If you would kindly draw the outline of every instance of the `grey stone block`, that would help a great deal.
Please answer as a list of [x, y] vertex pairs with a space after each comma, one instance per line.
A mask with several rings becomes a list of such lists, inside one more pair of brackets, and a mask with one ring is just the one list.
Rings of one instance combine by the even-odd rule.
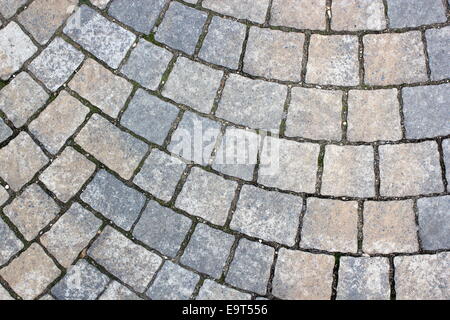
[[417, 201], [419, 229], [419, 235], [422, 243], [422, 247], [426, 250], [433, 250], [450, 249], [450, 196], [442, 196], [444, 197], [428, 198], [422, 198]]

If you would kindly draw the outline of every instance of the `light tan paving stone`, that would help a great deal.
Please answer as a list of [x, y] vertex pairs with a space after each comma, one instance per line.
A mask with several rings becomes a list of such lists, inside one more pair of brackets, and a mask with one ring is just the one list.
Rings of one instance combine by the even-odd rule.
[[100, 116], [95, 114], [77, 136], [75, 140], [80, 146], [110, 168], [126, 179], [130, 178], [147, 151], [148, 147], [146, 144], [119, 129]]
[[335, 258], [331, 255], [313, 254], [305, 252], [285, 249], [283, 247], [279, 252], [274, 274], [272, 293], [279, 298], [291, 300], [327, 300], [331, 298], [331, 294], [333, 277], [333, 270], [335, 262]]
[[217, 282], [207, 279], [203, 284], [196, 299], [197, 300], [226, 300], [224, 301], [231, 300], [251, 300], [251, 295], [247, 293], [241, 292], [235, 289], [233, 289], [217, 283]]
[[391, 201], [383, 202], [369, 201], [364, 203], [364, 209], [363, 214], [364, 218], [363, 227], [363, 252], [371, 254], [381, 253], [385, 254], [401, 252], [417, 252], [419, 248], [417, 233], [417, 226], [415, 220], [415, 214], [413, 208], [413, 200], [406, 200], [404, 201]]
[[49, 160], [27, 133], [21, 132], [17, 137], [10, 141], [8, 145], [0, 149], [0, 175], [9, 185], [12, 189], [17, 191], [25, 184], [30, 181], [33, 177]]
[[7, 290], [0, 285], [0, 301], [14, 300], [14, 299]]
[[58, 153], [68, 138], [74, 134], [76, 130], [83, 122], [89, 112], [89, 108], [85, 107], [82, 103], [63, 90], [56, 99], [50, 104], [46, 108], [29, 126], [30, 131], [45, 147], [48, 151], [54, 154]]
[[314, 198], [308, 198], [306, 212], [303, 218], [302, 230], [300, 246], [303, 248], [314, 249], [337, 252], [349, 252], [356, 253], [358, 249], [358, 203], [353, 201], [349, 202], [337, 200], [322, 199]]
[[0, 206], [4, 204], [9, 198], [9, 195], [5, 188], [2, 186], [0, 186]]
[[40, 245], [34, 242], [27, 250], [22, 253], [7, 266], [0, 271], [0, 275], [18, 295], [27, 300], [35, 299], [40, 294], [59, 276], [61, 272], [46, 254]]
[[259, 23], [264, 23], [269, 4], [269, 0], [260, 0], [256, 1], [252, 0], [206, 0], [202, 2], [203, 7], [210, 9], [214, 11], [240, 19], [247, 19]]
[[20, 233], [24, 236], [27, 241], [33, 240], [40, 232], [40, 231], [52, 221], [60, 211], [59, 207], [52, 198], [45, 193], [37, 184], [33, 184], [25, 189], [24, 192], [17, 197], [7, 206], [3, 210], [5, 214], [18, 229]]
[[325, 14], [326, 10], [326, 0], [274, 0], [272, 4], [270, 24], [272, 25], [279, 26], [291, 27], [299, 29], [324, 30], [326, 26], [326, 18]]
[[382, 0], [336, 0], [332, 2], [332, 12], [331, 29], [339, 31], [348, 31], [371, 30], [381, 30], [385, 29], [387, 24], [384, 9], [385, 11], [384, 5]]

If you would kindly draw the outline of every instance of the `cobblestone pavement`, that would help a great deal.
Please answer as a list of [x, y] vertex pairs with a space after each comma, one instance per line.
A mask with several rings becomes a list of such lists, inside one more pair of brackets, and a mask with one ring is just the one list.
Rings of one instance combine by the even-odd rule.
[[[0, 269], [0, 299], [450, 299], [450, 41], [449, 2], [440, 0], [53, 0], [0, 0]], [[247, 164], [220, 164], [216, 157], [226, 150], [223, 142], [235, 135], [259, 139], [263, 149]], [[194, 131], [196, 124], [213, 131], [209, 143], [200, 144], [201, 152], [190, 157], [177, 152], [176, 137]], [[270, 173], [271, 158], [266, 151], [271, 144], [279, 146], [278, 171]]]

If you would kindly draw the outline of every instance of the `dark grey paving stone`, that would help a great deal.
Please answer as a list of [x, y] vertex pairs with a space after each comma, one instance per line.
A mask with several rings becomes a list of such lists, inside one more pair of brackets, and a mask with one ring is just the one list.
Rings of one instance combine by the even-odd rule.
[[391, 28], [395, 28], [414, 27], [422, 25], [446, 22], [445, 9], [441, 0], [387, 0], [388, 14]]
[[169, 261], [167, 261], [157, 275], [155, 281], [147, 292], [147, 295], [154, 300], [188, 300], [191, 296], [200, 278], [200, 276], [177, 265]]
[[193, 54], [204, 24], [207, 18], [207, 14], [198, 10], [185, 6], [177, 2], [172, 2], [161, 23], [155, 36], [156, 40], [176, 49], [183, 51], [189, 54]]
[[101, 213], [107, 218], [113, 221], [118, 226], [126, 230], [129, 230], [138, 217], [139, 214], [145, 202], [145, 197], [140, 193], [128, 187], [109, 173], [101, 169], [97, 174], [91, 183], [87, 186], [85, 190], [81, 195], [81, 199], [88, 204], [95, 210]]
[[129, 25], [137, 31], [147, 34], [151, 31], [165, 3], [165, 0], [114, 0], [111, 4], [108, 11], [109, 14], [125, 24]]
[[0, 143], [6, 140], [6, 139], [12, 135], [12, 131], [10, 127], [2, 120], [0, 118]]
[[448, 62], [450, 59], [450, 27], [447, 27], [439, 29], [430, 29], [425, 32], [427, 43], [427, 47], [430, 65], [431, 72], [431, 76], [432, 80], [439, 80], [447, 78], [450, 78], [450, 63]]
[[22, 243], [4, 221], [0, 218], [0, 265], [4, 264], [16, 253], [24, 247]]
[[158, 98], [149, 94], [140, 88], [136, 93], [122, 117], [121, 123], [132, 131], [150, 141], [157, 144], [162, 145], [171, 127], [179, 112], [178, 108], [171, 104], [161, 100]]
[[442, 196], [444, 197], [428, 198], [422, 198], [417, 201], [419, 224], [419, 233], [423, 248], [426, 250], [431, 250], [450, 249], [450, 196]]
[[234, 237], [219, 230], [211, 228], [204, 224], [198, 224], [181, 259], [181, 263], [189, 266], [200, 272], [205, 273], [215, 278], [219, 278], [221, 274], [232, 245], [234, 241]]
[[190, 228], [192, 223], [190, 219], [167, 208], [160, 205], [154, 201], [150, 201], [147, 206], [135, 228], [133, 234], [137, 239], [143, 242], [152, 248], [157, 250], [166, 255], [173, 257], [176, 255]]
[[106, 287], [109, 281], [109, 278], [84, 260], [80, 260], [71, 268], [61, 281], [56, 284], [51, 291], [54, 296], [59, 300], [95, 300]]
[[426, 138], [446, 135], [450, 134], [450, 114], [449, 110], [450, 100], [450, 83], [440, 85], [404, 88], [402, 91], [403, 101], [403, 110], [405, 121], [406, 133], [406, 137], [412, 139], [417, 138]]

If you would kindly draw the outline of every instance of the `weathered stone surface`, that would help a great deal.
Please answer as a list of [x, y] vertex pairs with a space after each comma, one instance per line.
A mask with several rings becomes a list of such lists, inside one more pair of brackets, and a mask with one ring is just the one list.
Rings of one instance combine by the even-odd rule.
[[24, 11], [19, 14], [18, 19], [20, 23], [24, 26], [39, 43], [43, 45], [47, 43], [55, 32], [72, 13], [75, 9], [78, 3], [78, 0], [35, 0]]
[[234, 236], [212, 228], [204, 224], [198, 224], [180, 260], [182, 264], [189, 266], [202, 273], [205, 273], [215, 278], [220, 278], [223, 269], [230, 252], [231, 247], [234, 241]]
[[345, 35], [323, 35], [315, 34], [311, 36], [306, 76], [306, 82], [324, 85], [331, 85], [354, 86], [359, 84], [358, 44], [357, 36]]
[[113, 125], [101, 116], [94, 114], [86, 125], [77, 136], [75, 140], [83, 149], [92, 154], [100, 161], [119, 174], [123, 178], [128, 179], [132, 176], [134, 171], [138, 166], [148, 149], [148, 147], [145, 143], [122, 131]]
[[4, 204], [9, 198], [9, 194], [8, 193], [3, 186], [0, 186], [0, 206]]
[[68, 21], [64, 29], [64, 33], [80, 44], [84, 48], [98, 58], [106, 63], [111, 67], [115, 69], [117, 68], [134, 42], [136, 38], [134, 34], [109, 21], [92, 9], [83, 4]]
[[5, 214], [18, 229], [27, 241], [30, 241], [37, 237], [40, 231], [52, 221], [60, 211], [60, 209], [53, 199], [48, 196], [37, 184], [33, 184], [25, 189], [24, 192], [17, 197], [7, 206], [3, 210]]
[[236, 290], [219, 284], [211, 280], [207, 279], [202, 286], [197, 297], [197, 300], [250, 300], [252, 295], [245, 293]]
[[[177, 2], [172, 2], [168, 10], [165, 14], [163, 21], [159, 26], [155, 36], [156, 40], [176, 49], [183, 51], [189, 54], [193, 54], [197, 43], [207, 18], [207, 14], [189, 7]], [[180, 30], [184, 30], [181, 33]]]
[[85, 107], [80, 101], [73, 97], [66, 91], [62, 91], [56, 99], [46, 107], [46, 108], [29, 126], [30, 131], [44, 146], [47, 150], [53, 154], [58, 153], [68, 139], [74, 134], [77, 129], [84, 121], [89, 112], [89, 108]]
[[417, 201], [418, 215], [419, 231], [422, 247], [426, 250], [431, 250], [450, 249], [450, 196], [443, 196], [445, 197], [427, 198], [422, 198]]
[[107, 8], [106, 7], [111, 0], [90, 0], [91, 3], [101, 9]]
[[423, 255], [396, 257], [394, 260], [395, 270], [396, 297], [400, 300], [450, 300], [450, 270], [449, 266], [450, 262], [450, 253], [446, 252], [433, 255]]
[[416, 139], [439, 136], [450, 135], [450, 114], [449, 109], [450, 101], [450, 97], [448, 93], [450, 89], [450, 84], [445, 84], [433, 86], [409, 87], [402, 90], [404, 119], [407, 138]]
[[151, 95], [140, 88], [134, 96], [122, 117], [121, 124], [127, 127], [135, 133], [156, 144], [162, 145], [179, 113], [179, 109], [173, 105], [158, 98], [158, 97]]
[[12, 189], [17, 191], [25, 184], [30, 181], [33, 177], [48, 161], [48, 159], [39, 147], [38, 147], [27, 133], [22, 132], [10, 142], [8, 145], [0, 149], [0, 175], [9, 185]]
[[169, 208], [163, 207], [154, 201], [150, 201], [133, 231], [133, 236], [146, 244], [150, 247], [159, 251], [163, 254], [173, 257], [176, 255], [192, 224], [192, 221], [188, 218], [180, 214], [176, 213]]
[[301, 198], [287, 194], [264, 190], [248, 185], [244, 185], [241, 191], [236, 211], [233, 216], [230, 226], [233, 229], [254, 237], [262, 238], [268, 241], [274, 241], [291, 246], [295, 244], [295, 239], [298, 231], [299, 217], [303, 206]]
[[148, 89], [156, 90], [160, 83], [163, 75], [166, 70], [168, 65], [171, 60], [173, 55], [168, 51], [149, 42], [141, 39], [131, 54], [127, 61], [121, 69], [122, 73], [129, 78], [137, 82]]
[[444, 161], [446, 169], [446, 175], [447, 181], [450, 181], [450, 139], [445, 139], [447, 140], [443, 140], [442, 144], [444, 156]]
[[419, 195], [440, 192], [444, 191], [444, 189], [437, 145], [433, 140], [420, 143], [414, 143], [394, 145], [385, 145], [379, 147], [380, 161], [380, 179], [381, 181], [380, 192], [382, 196], [398, 196]]
[[74, 203], [71, 207], [52, 227], [50, 230], [41, 237], [41, 242], [58, 261], [63, 266], [67, 268], [70, 266], [80, 253], [89, 243], [96, 234], [102, 222], [91, 213], [82, 207], [78, 203]]
[[427, 76], [423, 43], [421, 39], [421, 33], [418, 31], [410, 31], [412, 32], [381, 34], [371, 34], [363, 36], [364, 50], [365, 83], [371, 85], [390, 85], [419, 82], [427, 80]]
[[0, 238], [0, 265], [7, 263], [10, 258], [19, 251], [23, 248], [23, 244], [16, 236], [6, 223], [0, 218], [0, 233], [1, 237]]
[[47, 94], [27, 73], [23, 72], [17, 75], [9, 84], [0, 91], [0, 108], [6, 115], [11, 122], [18, 128], [24, 125], [27, 121], [36, 111], [42, 107], [49, 96]]
[[[135, 244], [119, 232], [108, 226], [105, 228], [100, 236], [91, 247], [88, 253], [93, 259], [115, 276], [132, 287], [139, 292], [143, 292], [151, 280], [161, 264], [162, 260], [159, 256]], [[130, 273], [130, 267], [134, 271]]]
[[[238, 124], [244, 125], [254, 129], [263, 129], [278, 132], [283, 114], [283, 109], [287, 94], [287, 87], [279, 84], [258, 80], [254, 80], [234, 74], [231, 74], [226, 82], [216, 115], [220, 117]], [[266, 116], [270, 113], [270, 117]]]
[[79, 66], [82, 62], [84, 58], [84, 54], [79, 51], [62, 39], [58, 37], [51, 42], [29, 66], [29, 70], [41, 81], [42, 81], [49, 90], [55, 91], [64, 84]]
[[26, 4], [27, 0], [0, 0], [0, 12], [3, 16], [4, 18], [8, 19], [12, 17], [17, 11], [20, 8]]
[[237, 69], [239, 66], [239, 61], [241, 54], [242, 48], [246, 33], [246, 26], [232, 20], [226, 19], [216, 16], [214, 16], [209, 26], [208, 31], [199, 54], [200, 58], [212, 63], [233, 69]]
[[348, 125], [347, 138], [351, 141], [358, 141], [371, 142], [381, 140], [393, 141], [402, 139], [400, 111], [400, 106], [397, 96], [399, 92], [395, 89], [387, 89], [383, 90], [350, 90], [348, 96], [348, 114], [347, 119]]
[[331, 27], [333, 30], [344, 31], [373, 30], [382, 30], [386, 28], [385, 8], [382, 0], [338, 0], [333, 2], [332, 3], [332, 14]]
[[261, 294], [265, 294], [267, 289], [267, 283], [269, 279], [271, 267], [273, 262], [274, 254], [274, 249], [268, 246], [255, 242], [244, 239], [241, 239], [235, 253], [226, 278], [226, 281], [234, 286], [247, 290]]
[[342, 257], [340, 260], [338, 285], [337, 290], [337, 299], [342, 300], [390, 300], [389, 268], [389, 262], [387, 258], [377, 257], [367, 258], [369, 257]]
[[53, 287], [51, 291], [54, 296], [59, 300], [95, 300], [106, 287], [110, 279], [93, 266], [84, 260], [80, 260], [72, 267], [68, 271], [64, 278]]
[[14, 300], [12, 296], [7, 292], [5, 288], [2, 288], [4, 287], [0, 285], [0, 301]]
[[446, 22], [445, 8], [442, 1], [438, 0], [387, 0], [388, 14], [391, 28], [417, 27], [417, 26], [429, 24]]
[[5, 27], [0, 30], [0, 55], [2, 58], [0, 64], [0, 77], [2, 80], [6, 80], [13, 74], [20, 69], [25, 62], [37, 51], [37, 48], [30, 39], [20, 28], [15, 22], [11, 22]]
[[331, 295], [333, 276], [333, 270], [335, 262], [335, 258], [329, 255], [313, 254], [299, 251], [289, 250], [282, 248], [279, 252], [277, 263], [275, 269], [275, 275], [273, 281], [273, 286], [272, 291], [274, 295], [283, 299], [296, 300], [321, 300], [330, 299]]
[[440, 29], [430, 29], [425, 32], [427, 43], [427, 47], [428, 53], [431, 72], [431, 80], [440, 80], [446, 78], [450, 78], [450, 65], [446, 62], [449, 60], [450, 44], [450, 27], [445, 27]]
[[314, 193], [315, 189], [319, 154], [320, 148], [319, 144], [306, 143], [300, 143], [284, 139], [280, 139], [271, 137], [265, 137], [260, 158], [260, 164], [258, 178], [258, 182], [267, 186], [293, 191], [300, 192]]
[[1, 119], [0, 120], [0, 143], [1, 143], [11, 136], [13, 132], [9, 126]]
[[164, 0], [114, 0], [109, 7], [108, 14], [135, 29], [136, 31], [148, 34], [153, 27], [166, 1]]
[[159, 272], [152, 285], [147, 292], [147, 295], [153, 300], [189, 300], [200, 278], [200, 276], [177, 265], [167, 260]]
[[137, 191], [127, 186], [108, 172], [100, 170], [90, 184], [86, 188], [81, 195], [81, 199], [88, 204], [95, 210], [101, 213], [107, 218], [113, 221], [118, 226], [126, 230], [129, 230], [137, 219], [145, 203], [145, 197]]
[[342, 135], [342, 130], [341, 126], [342, 118], [342, 92], [338, 91], [296, 87], [292, 89], [291, 96], [291, 100], [287, 116], [286, 125], [286, 135], [292, 137], [300, 137], [318, 140], [340, 140]]
[[363, 246], [363, 252], [371, 254], [380, 253], [385, 254], [401, 252], [417, 252], [419, 248], [417, 236], [417, 227], [415, 221], [415, 214], [413, 208], [413, 204], [412, 200], [407, 200], [403, 201], [393, 201], [381, 202], [369, 201], [364, 203]]
[[324, 168], [322, 182], [322, 193], [327, 195], [361, 197], [370, 197], [375, 195], [375, 176], [373, 164], [374, 160], [374, 152], [371, 146], [347, 146], [329, 145], [325, 147]]
[[116, 281], [112, 281], [108, 286], [106, 290], [103, 292], [99, 298], [99, 300], [109, 300], [107, 301], [115, 300], [113, 301], [120, 300], [143, 300], [140, 298], [134, 293], [128, 289], [128, 288]]
[[164, 87], [162, 94], [167, 97], [179, 103], [186, 105], [204, 113], [209, 113], [213, 105], [221, 80], [223, 76], [223, 72], [211, 68], [200, 63], [194, 62], [181, 56], [176, 62], [173, 69], [170, 74], [169, 78]]
[[206, 0], [202, 2], [203, 7], [219, 12], [226, 15], [232, 16], [239, 19], [245, 19], [259, 23], [264, 23], [269, 4], [269, 0], [261, 0], [257, 1], [247, 0], [229, 0], [225, 1], [221, 0]]
[[6, 267], [0, 270], [0, 275], [18, 295], [20, 295], [23, 299], [30, 300], [35, 298], [45, 290], [48, 285], [52, 282], [60, 275], [60, 271], [49, 257], [45, 253], [41, 246], [34, 242], [27, 250], [22, 253]]
[[326, 20], [325, 16], [326, 8], [326, 0], [274, 0], [272, 4], [270, 24], [278, 26], [293, 27], [299, 29], [324, 30], [326, 26]]
[[212, 223], [219, 225], [224, 225], [228, 216], [228, 212], [236, 190], [237, 183], [233, 181], [227, 180], [217, 175], [210, 173], [199, 168], [193, 168], [178, 197], [175, 206], [193, 215], [198, 216]]
[[296, 82], [301, 80], [301, 72], [303, 53], [304, 35], [300, 33], [291, 33], [275, 30], [252, 27], [250, 29], [244, 61], [244, 71], [250, 74], [267, 78]]
[[308, 198], [307, 203], [307, 209], [303, 221], [300, 246], [303, 248], [313, 249], [336, 252], [347, 252], [356, 253], [358, 248], [358, 203], [353, 201], [349, 202], [337, 200], [322, 199], [312, 198]]
[[110, 116], [114, 118], [118, 116], [119, 112], [124, 106], [132, 90], [132, 85], [122, 78], [115, 75], [107, 69], [95, 61], [89, 58], [85, 62], [80, 70], [69, 83], [69, 87]]

